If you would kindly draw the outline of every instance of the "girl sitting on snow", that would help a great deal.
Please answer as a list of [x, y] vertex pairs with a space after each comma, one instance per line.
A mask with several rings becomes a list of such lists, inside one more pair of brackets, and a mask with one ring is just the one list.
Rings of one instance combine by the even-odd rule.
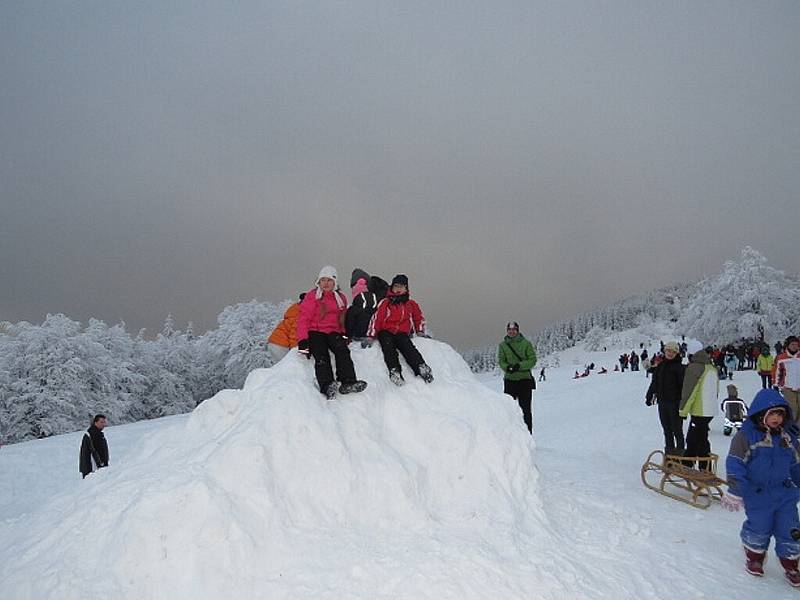
[[771, 537], [775, 537], [775, 550], [789, 582], [793, 587], [800, 587], [800, 572], [797, 567], [800, 556], [800, 543], [793, 535], [800, 537], [800, 521], [798, 517], [797, 504], [800, 497], [800, 446], [788, 403], [776, 390], [762, 388], [753, 400], [748, 418], [732, 440], [726, 466], [730, 491], [722, 497], [723, 507], [736, 512], [744, 505], [746, 518], [740, 533], [746, 557], [746, 571], [752, 575], [764, 576], [763, 565]]
[[398, 352], [402, 355], [416, 376], [420, 376], [426, 383], [431, 383], [433, 379], [432, 371], [410, 339], [412, 332], [425, 338], [425, 321], [419, 305], [415, 301], [410, 299], [407, 276], [399, 273], [392, 280], [390, 289], [385, 299], [381, 300], [371, 321], [368, 332], [369, 337], [378, 338], [389, 373], [390, 380], [398, 386], [404, 384]]
[[[320, 271], [315, 288], [307, 292], [301, 304], [297, 324], [298, 351], [309, 359], [313, 354], [315, 361], [315, 372], [320, 391], [330, 399], [334, 398], [337, 393], [345, 394], [362, 391], [367, 387], [366, 382], [357, 380], [353, 364], [344, 334], [344, 322], [347, 305], [346, 296], [337, 288], [337, 273], [335, 267], [327, 266]], [[334, 379], [330, 356], [331, 351], [335, 357], [338, 383]]]

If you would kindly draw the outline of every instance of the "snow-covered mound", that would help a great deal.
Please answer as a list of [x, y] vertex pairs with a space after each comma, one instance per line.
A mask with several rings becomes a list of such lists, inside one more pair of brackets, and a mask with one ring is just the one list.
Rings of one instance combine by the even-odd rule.
[[563, 559], [549, 554], [553, 535], [541, 509], [532, 442], [515, 401], [480, 384], [457, 353], [444, 343], [422, 339], [416, 342], [437, 378], [430, 386], [407, 373], [408, 384], [400, 389], [390, 383], [378, 347], [352, 350], [357, 375], [370, 383], [367, 391], [327, 402], [313, 385], [313, 364], [293, 353], [271, 369], [253, 371], [242, 390], [226, 390], [200, 405], [187, 420], [173, 421], [143, 437], [139, 450], [65, 491], [41, 508], [0, 525], [0, 589], [13, 590], [13, 598], [282, 598], [556, 598], [560, 579], [575, 569]]

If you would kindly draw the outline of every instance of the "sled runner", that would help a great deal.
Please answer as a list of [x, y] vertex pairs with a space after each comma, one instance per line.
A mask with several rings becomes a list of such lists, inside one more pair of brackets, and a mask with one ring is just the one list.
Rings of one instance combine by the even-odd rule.
[[[714, 500], [720, 500], [722, 493], [721, 486], [727, 484], [725, 480], [720, 479], [716, 474], [718, 455], [712, 453], [709, 457], [690, 457], [667, 455], [662, 450], [654, 450], [647, 458], [641, 469], [641, 479], [645, 486], [659, 493], [688, 504], [698, 508], [708, 508]], [[705, 465], [706, 469], [698, 469], [684, 465], [682, 461], [690, 461]]]

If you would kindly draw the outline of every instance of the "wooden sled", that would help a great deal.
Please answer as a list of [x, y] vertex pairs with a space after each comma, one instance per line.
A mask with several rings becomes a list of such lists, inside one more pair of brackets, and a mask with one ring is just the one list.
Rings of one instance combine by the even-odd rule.
[[[706, 509], [710, 506], [713, 500], [719, 501], [723, 494], [721, 486], [728, 483], [716, 475], [718, 455], [712, 453], [709, 457], [691, 457], [667, 455], [661, 450], [654, 450], [647, 458], [641, 469], [641, 479], [645, 486], [659, 493], [688, 504], [698, 508]], [[707, 465], [707, 469], [700, 469], [684, 466], [682, 460], [688, 460]]]

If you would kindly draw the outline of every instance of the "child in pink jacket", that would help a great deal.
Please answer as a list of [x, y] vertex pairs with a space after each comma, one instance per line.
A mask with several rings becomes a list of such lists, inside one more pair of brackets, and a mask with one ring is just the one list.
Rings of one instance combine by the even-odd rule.
[[[344, 334], [344, 320], [347, 307], [347, 300], [343, 293], [338, 289], [336, 268], [326, 265], [319, 273], [316, 287], [308, 292], [301, 304], [297, 324], [298, 351], [309, 359], [312, 355], [315, 360], [315, 372], [320, 391], [331, 400], [338, 393], [345, 394], [363, 391], [367, 386], [366, 382], [357, 380], [353, 364]], [[332, 351], [336, 361], [336, 382], [334, 378], [330, 355]]]

